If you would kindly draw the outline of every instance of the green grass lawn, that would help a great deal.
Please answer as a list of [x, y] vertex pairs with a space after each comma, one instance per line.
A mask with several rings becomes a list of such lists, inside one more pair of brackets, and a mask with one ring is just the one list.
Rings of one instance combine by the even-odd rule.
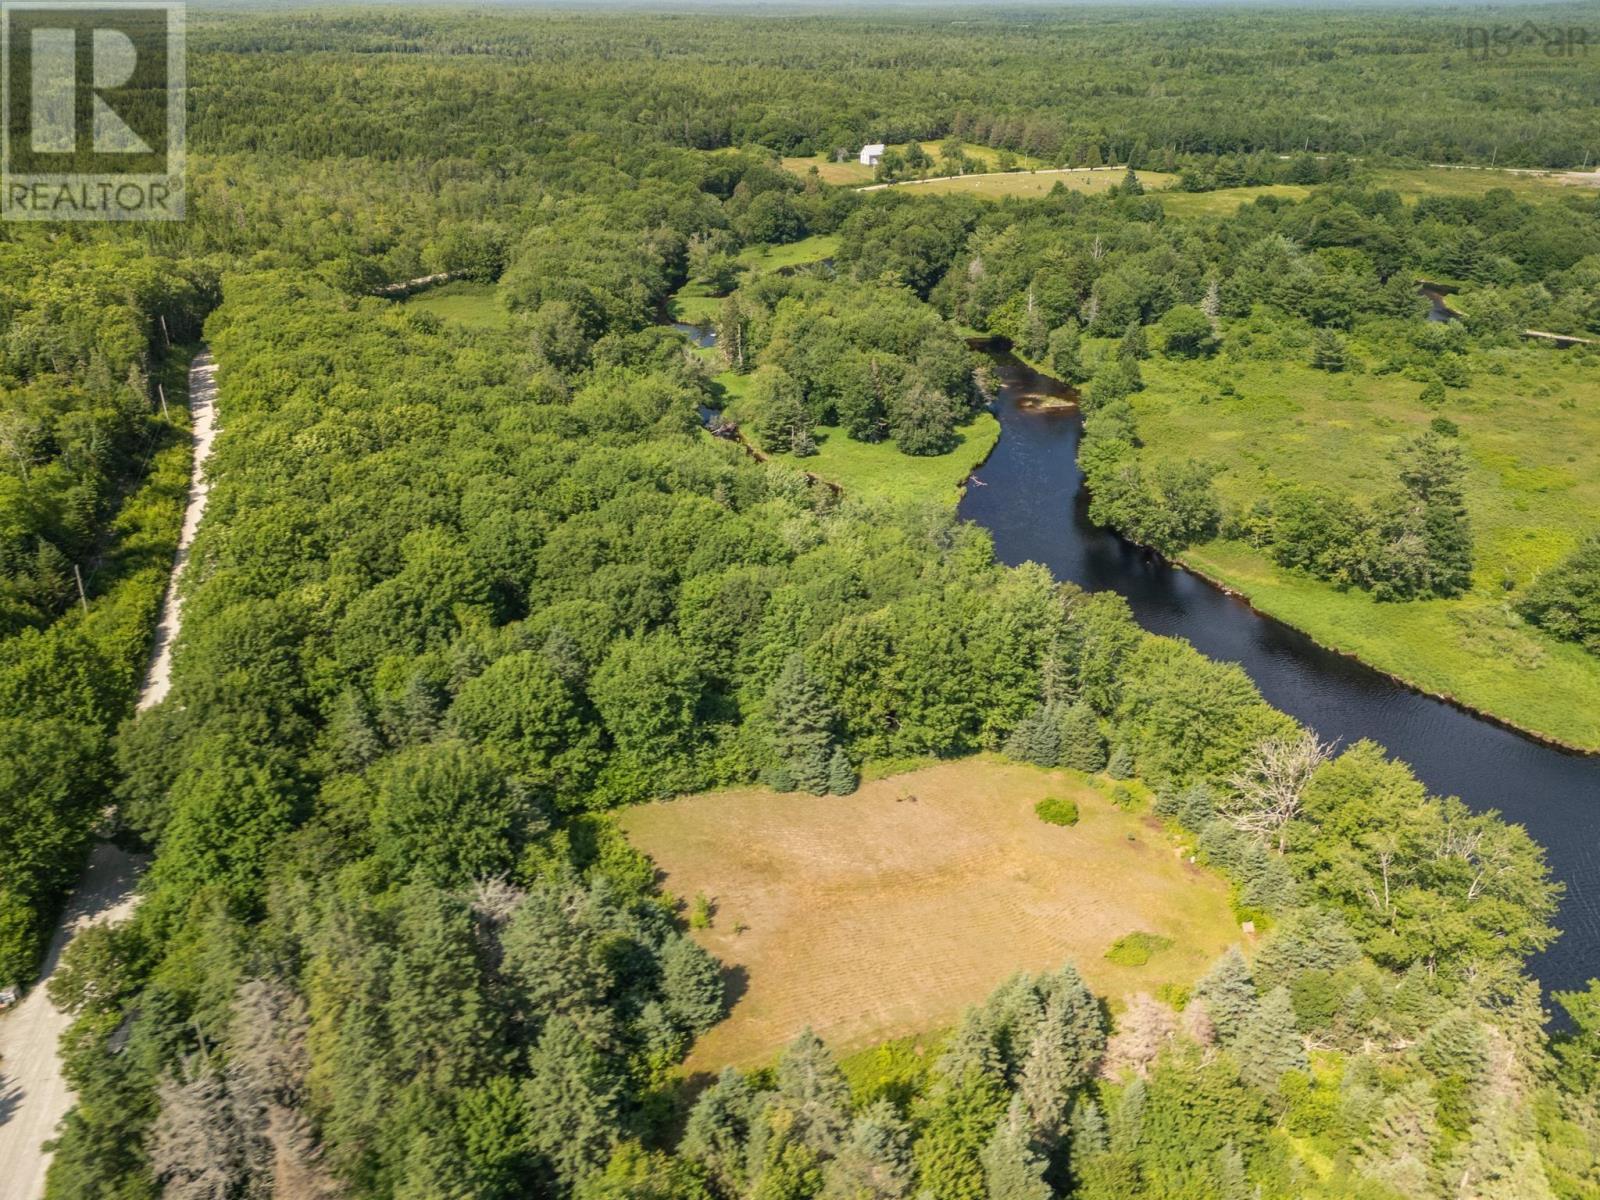
[[1269, 195], [1296, 200], [1304, 199], [1313, 190], [1309, 187], [1287, 183], [1254, 187], [1228, 188], [1205, 192], [1185, 192], [1169, 190], [1162, 193], [1161, 199], [1164, 211], [1170, 216], [1188, 218], [1232, 215], [1240, 206]]
[[743, 249], [736, 258], [741, 266], [757, 272], [767, 272], [819, 262], [835, 256], [841, 238], [836, 234], [818, 234], [788, 244], [751, 246]]
[[[853, 441], [838, 427], [820, 426], [815, 432], [819, 453], [801, 460], [785, 454], [772, 456], [772, 460], [813, 474], [838, 485], [849, 495], [933, 505], [953, 505], [959, 501], [961, 485], [992, 451], [1000, 436], [1000, 422], [990, 413], [983, 410], [958, 430], [959, 443], [944, 455], [923, 457], [902, 454], [892, 442], [868, 443]], [[728, 371], [712, 378], [725, 406], [742, 397], [750, 385], [751, 376]]]
[[[1562, 181], [1560, 174], [1526, 174], [1489, 168], [1382, 168], [1371, 173], [1372, 186], [1396, 190], [1407, 203], [1424, 196], [1477, 196], [1496, 188], [1510, 189], [1521, 201], [1544, 202], [1589, 194], [1584, 188]], [[1293, 184], [1273, 184], [1261, 186], [1229, 188], [1197, 193], [1167, 191], [1162, 196], [1164, 210], [1173, 217], [1230, 216], [1241, 205], [1269, 195], [1298, 200], [1311, 194], [1312, 187]]]
[[[1568, 352], [1526, 346], [1475, 353], [1471, 386], [1450, 392], [1441, 410], [1420, 404], [1421, 384], [1398, 376], [1330, 375], [1293, 362], [1232, 361], [1193, 366], [1153, 358], [1143, 366], [1147, 389], [1134, 398], [1147, 459], [1197, 457], [1222, 467], [1215, 484], [1226, 509], [1237, 512], [1281, 482], [1319, 483], [1368, 500], [1394, 487], [1393, 453], [1441, 414], [1457, 425], [1468, 468], [1466, 491], [1475, 542], [1474, 587], [1461, 598], [1386, 604], [1277, 567], [1260, 551], [1239, 542], [1219, 541], [1184, 552], [1183, 561], [1249, 597], [1258, 608], [1409, 682], [1573, 745], [1600, 749], [1600, 658], [1545, 636], [1516, 617], [1511, 604], [1536, 577], [1566, 556], [1600, 521], [1600, 389], [1595, 366]], [[1230, 380], [1238, 395], [1222, 397], [1216, 386]]]
[[510, 324], [510, 315], [500, 302], [498, 285], [456, 281], [420, 292], [403, 301], [407, 306], [476, 328], [506, 329]]
[[714, 323], [724, 298], [710, 294], [702, 281], [690, 281], [668, 301], [668, 310], [674, 320], [685, 324], [706, 325]]
[[961, 484], [990, 455], [1000, 435], [999, 421], [989, 412], [982, 411], [958, 430], [959, 445], [944, 455], [923, 457], [902, 454], [892, 442], [866, 443], [849, 439], [841, 429], [824, 426], [817, 428], [818, 454], [804, 459], [776, 455], [776, 460], [794, 465], [840, 485], [848, 495], [882, 498], [897, 502], [955, 505], [959, 501]]

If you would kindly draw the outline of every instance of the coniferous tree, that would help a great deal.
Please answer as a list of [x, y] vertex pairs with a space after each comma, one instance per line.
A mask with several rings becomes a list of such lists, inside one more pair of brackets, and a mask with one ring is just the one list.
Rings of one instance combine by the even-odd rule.
[[738, 1195], [744, 1192], [751, 1174], [749, 1145], [763, 1102], [745, 1078], [732, 1067], [725, 1067], [714, 1084], [704, 1092], [690, 1113], [679, 1148], [681, 1154], [700, 1163], [723, 1195]]
[[984, 1008], [974, 1007], [967, 1009], [941, 1055], [937, 1066], [940, 1074], [947, 1079], [958, 1080], [973, 1072], [996, 1081], [1002, 1081], [1004, 1077], [1004, 1065], [997, 1050], [994, 1022]]
[[1121, 195], [1137, 196], [1144, 194], [1144, 188], [1131, 163], [1125, 173], [1120, 188]]
[[1361, 1171], [1385, 1184], [1401, 1195], [1420, 1196], [1432, 1194], [1432, 1160], [1438, 1138], [1436, 1106], [1427, 1081], [1419, 1079], [1407, 1083], [1384, 1099], [1378, 1118], [1362, 1140], [1358, 1161]]
[[1136, 317], [1128, 325], [1118, 346], [1117, 356], [1124, 364], [1137, 362], [1149, 357], [1148, 337], [1143, 326]]
[[579, 1178], [602, 1165], [618, 1133], [619, 1090], [617, 1076], [590, 1039], [569, 1018], [555, 1017], [546, 1024], [544, 1032], [528, 1059], [528, 1076], [523, 1085], [523, 1098], [530, 1120], [532, 1147], [547, 1173], [564, 1189], [572, 1187]]
[[1133, 776], [1135, 769], [1135, 764], [1131, 753], [1125, 744], [1119, 744], [1111, 752], [1106, 767], [1106, 772], [1112, 779], [1121, 781], [1129, 779]]
[[1319, 329], [1313, 336], [1311, 364], [1314, 368], [1332, 373], [1343, 372], [1348, 365], [1348, 352], [1342, 338], [1332, 329]]
[[1088, 1080], [1105, 1053], [1106, 1041], [1097, 1002], [1072, 967], [1067, 968], [1071, 978], [1063, 978], [1047, 1001], [1041, 1021], [1032, 1038], [1021, 1069], [1018, 1094], [1024, 1103], [1035, 1136], [1047, 1147], [1053, 1146], [1063, 1130], [1071, 1094]]
[[825, 1169], [824, 1196], [829, 1200], [902, 1200], [911, 1194], [915, 1173], [912, 1152], [913, 1135], [911, 1126], [889, 1100], [877, 1100], [857, 1115], [839, 1152]]
[[850, 1099], [849, 1085], [824, 1044], [808, 1027], [786, 1048], [777, 1065], [777, 1095], [785, 1107], [793, 1114], [793, 1135], [820, 1155], [830, 1156], [836, 1152], [849, 1125]]
[[692, 1034], [703, 1033], [722, 1017], [725, 1004], [725, 989], [720, 966], [712, 956], [687, 937], [675, 936], [668, 939], [659, 958], [662, 982], [662, 997], [670, 1015]]
[[1218, 1035], [1224, 1044], [1230, 1044], [1242, 1034], [1257, 1007], [1257, 997], [1249, 967], [1238, 947], [1229, 948], [1204, 977], [1195, 985], [1193, 996], [1204, 1001]]
[[996, 1123], [1006, 1110], [1005, 1092], [997, 1078], [971, 1068], [958, 1078], [945, 1077], [918, 1114], [921, 1132], [914, 1149], [921, 1191], [934, 1200], [986, 1200], [986, 1180], [982, 1161], [983, 1151], [994, 1135]]
[[1099, 1103], [1091, 1096], [1077, 1100], [1072, 1107], [1070, 1122], [1070, 1157], [1074, 1178], [1082, 1179], [1081, 1171], [1095, 1156], [1105, 1153], [1109, 1146], [1107, 1125]]
[[843, 747], [835, 747], [829, 762], [828, 773], [828, 793], [835, 795], [848, 795], [855, 792], [859, 784], [859, 777]]
[[828, 791], [833, 726], [836, 715], [821, 684], [808, 670], [799, 654], [792, 654], [769, 689], [767, 697], [768, 722], [771, 729], [770, 749], [776, 763], [785, 768], [796, 787], [820, 795]]
[[1284, 1073], [1291, 1070], [1305, 1070], [1308, 1064], [1303, 1040], [1296, 1028], [1294, 1009], [1287, 989], [1280, 986], [1267, 993], [1245, 1025], [1236, 1045], [1242, 1076], [1265, 1091], [1274, 1088]]
[[1051, 1190], [1044, 1177], [1047, 1162], [1034, 1147], [1028, 1115], [1020, 1097], [1014, 1097], [1007, 1111], [1000, 1119], [981, 1155], [987, 1200], [1049, 1200]]
[[1076, 319], [1070, 319], [1050, 333], [1047, 345], [1046, 358], [1052, 374], [1058, 379], [1067, 383], [1079, 383], [1084, 378], [1080, 330]]
[[1052, 711], [1050, 706], [1036, 706], [1017, 726], [1004, 747], [1008, 757], [1046, 767], [1056, 766], [1061, 762], [1062, 740], [1058, 717]]
[[1066, 708], [1060, 721], [1061, 765], [1092, 774], [1103, 770], [1107, 764], [1106, 744], [1094, 711], [1081, 701]]

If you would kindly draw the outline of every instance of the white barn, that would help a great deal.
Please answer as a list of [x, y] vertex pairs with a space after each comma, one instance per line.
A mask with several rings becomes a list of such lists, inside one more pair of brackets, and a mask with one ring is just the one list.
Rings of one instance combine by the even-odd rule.
[[878, 165], [885, 151], [885, 145], [880, 143], [864, 145], [860, 152], [859, 161], [861, 165], [874, 166]]

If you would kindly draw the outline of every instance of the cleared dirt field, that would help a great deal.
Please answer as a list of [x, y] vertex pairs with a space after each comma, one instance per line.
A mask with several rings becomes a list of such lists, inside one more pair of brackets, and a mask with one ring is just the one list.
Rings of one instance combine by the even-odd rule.
[[[713, 926], [695, 936], [730, 968], [731, 1014], [697, 1044], [686, 1066], [691, 1073], [762, 1062], [809, 1024], [839, 1053], [952, 1024], [961, 1011], [1017, 970], [1039, 971], [1073, 961], [1096, 991], [1115, 1002], [1127, 993], [1192, 982], [1237, 935], [1223, 881], [1181, 859], [1168, 835], [1148, 816], [1122, 811], [1080, 777], [979, 757], [878, 780], [849, 797], [778, 795], [761, 789], [713, 793], [630, 809], [619, 820], [633, 842], [660, 865], [666, 890], [685, 899], [703, 891], [716, 905]], [[1163, 935], [1174, 943], [1138, 968], [1113, 965], [1103, 956], [1115, 939], [1137, 930]], [[1048, 826], [1034, 815], [1033, 805], [1048, 795], [1074, 798], [1082, 816], [1075, 827]]]

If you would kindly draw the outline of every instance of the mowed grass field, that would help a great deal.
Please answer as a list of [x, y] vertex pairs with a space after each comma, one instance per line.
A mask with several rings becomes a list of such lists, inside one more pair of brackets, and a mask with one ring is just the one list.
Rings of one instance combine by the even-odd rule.
[[[833, 162], [827, 155], [810, 157], [788, 156], [781, 159], [783, 168], [803, 177], [815, 166], [823, 182], [840, 186], [871, 184], [874, 179], [874, 168], [860, 164], [855, 154], [844, 163]], [[998, 151], [982, 145], [964, 144], [963, 151], [967, 157], [992, 170], [998, 169]], [[938, 162], [942, 140], [923, 143], [923, 149], [936, 161], [928, 173], [935, 175], [944, 173]], [[1019, 167], [1034, 168], [1046, 165], [1042, 160], [1019, 154], [1014, 156]], [[903, 153], [910, 143], [893, 143], [886, 147]]]
[[[1586, 194], [1585, 186], [1600, 186], [1600, 174], [1589, 176], [1560, 172], [1530, 174], [1518, 171], [1477, 168], [1426, 167], [1422, 168], [1383, 168], [1370, 173], [1372, 186], [1394, 189], [1409, 203], [1423, 196], [1477, 196], [1495, 188], [1507, 188], [1520, 200], [1537, 203]], [[1164, 210], [1172, 217], [1230, 216], [1240, 205], [1268, 195], [1295, 200], [1303, 199], [1314, 190], [1308, 186], [1293, 184], [1275, 184], [1262, 186], [1218, 189], [1210, 192], [1190, 193], [1167, 190], [1162, 197]]]
[[[1116, 1003], [1130, 993], [1192, 983], [1230, 943], [1240, 940], [1222, 879], [1189, 864], [1155, 818], [1120, 810], [1094, 784], [1068, 771], [1046, 771], [985, 756], [941, 764], [871, 782], [849, 797], [781, 795], [758, 789], [712, 793], [628, 809], [617, 818], [632, 842], [659, 864], [666, 891], [687, 900], [702, 892], [714, 903], [714, 922], [694, 936], [730, 968], [730, 1014], [697, 1043], [685, 1067], [691, 1073], [762, 1063], [809, 1024], [840, 1054], [906, 1035], [940, 1030], [1014, 972], [1051, 970], [1072, 961], [1096, 991]], [[1142, 967], [1116, 965], [1104, 957], [1114, 941], [1136, 931], [1172, 939]], [[1075, 827], [1050, 826], [1033, 814], [1034, 804], [1050, 794], [1075, 800], [1081, 816]]]
[[[1443, 694], [1570, 745], [1600, 749], [1600, 658], [1537, 632], [1512, 611], [1516, 596], [1600, 525], [1600, 365], [1575, 353], [1527, 346], [1472, 355], [1472, 385], [1449, 391], [1442, 409], [1420, 404], [1422, 384], [1393, 375], [1328, 374], [1294, 362], [1232, 362], [1195, 368], [1153, 358], [1143, 365], [1147, 389], [1134, 398], [1147, 459], [1195, 457], [1221, 467], [1215, 484], [1226, 509], [1238, 512], [1282, 482], [1317, 483], [1368, 501], [1395, 487], [1394, 453], [1441, 415], [1456, 424], [1467, 467], [1466, 494], [1475, 542], [1474, 587], [1460, 598], [1385, 604], [1276, 567], [1260, 549], [1224, 540], [1185, 551], [1183, 561], [1246, 595], [1257, 607], [1305, 631], [1322, 644], [1345, 651], [1432, 693]], [[1231, 380], [1238, 395], [1218, 396], [1216, 382]]]
[[[1100, 195], [1121, 182], [1126, 172], [1122, 167], [1092, 169], [1067, 169], [973, 175], [922, 181], [905, 181], [861, 189], [866, 192], [888, 187], [908, 190], [920, 194], [967, 194], [990, 198], [1035, 197], [1049, 194], [1057, 184], [1075, 191]], [[1146, 190], [1163, 190], [1177, 181], [1176, 176], [1153, 171], [1137, 173]]]

